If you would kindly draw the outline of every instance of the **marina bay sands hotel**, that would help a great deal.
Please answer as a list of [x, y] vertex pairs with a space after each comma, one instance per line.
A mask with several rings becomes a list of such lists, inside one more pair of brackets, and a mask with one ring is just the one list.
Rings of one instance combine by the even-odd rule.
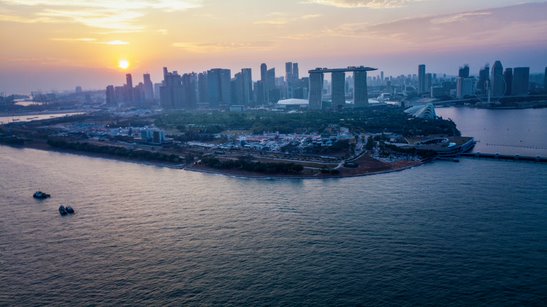
[[327, 68], [317, 68], [309, 71], [309, 81], [310, 85], [309, 96], [309, 108], [312, 110], [322, 110], [322, 98], [325, 73], [331, 73], [332, 101], [332, 109], [337, 110], [342, 109], [345, 105], [345, 72], [353, 72], [354, 80], [354, 84], [353, 103], [355, 107], [363, 107], [368, 105], [367, 76], [367, 72], [378, 70], [375, 68], [361, 66], [357, 67], [352, 66], [345, 68], [335, 68], [331, 69]]

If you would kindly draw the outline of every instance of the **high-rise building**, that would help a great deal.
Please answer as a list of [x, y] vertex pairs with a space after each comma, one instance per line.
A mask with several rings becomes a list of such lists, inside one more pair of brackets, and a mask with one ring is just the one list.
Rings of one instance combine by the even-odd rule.
[[226, 108], [230, 106], [231, 102], [231, 71], [228, 69], [220, 69], [212, 69], [207, 72], [208, 93], [209, 105], [212, 108]]
[[125, 94], [125, 102], [131, 104], [133, 103], [133, 90], [132, 75], [130, 74], [126, 74]]
[[432, 85], [433, 80], [432, 75], [431, 73], [426, 73], [425, 78], [425, 92], [428, 93], [430, 92]]
[[106, 104], [109, 106], [115, 106], [117, 103], [115, 95], [114, 85], [108, 85], [106, 89]]
[[262, 104], [266, 104], [269, 102], [268, 87], [267, 89], [268, 70], [267, 65], [263, 62], [260, 67], [260, 74], [261, 78], [260, 80], [262, 85], [261, 88], [262, 88], [262, 92], [259, 96], [263, 99]]
[[146, 101], [153, 101], [154, 99], [154, 91], [153, 84], [151, 80], [150, 75], [151, 74], [147, 73], [143, 75], [144, 87], [144, 97]]
[[299, 67], [298, 63], [293, 63], [292, 71], [293, 81], [295, 81], [300, 79], [299, 74]]
[[309, 108], [312, 110], [322, 110], [322, 98], [324, 78], [324, 74], [321, 72], [310, 72], [309, 83], [310, 83], [309, 88], [310, 88], [309, 97]]
[[489, 84], [490, 80], [489, 79], [490, 69], [488, 64], [487, 63], [479, 72], [479, 79], [477, 85], [477, 91], [481, 93], [484, 97], [488, 94], [490, 87], [489, 89]]
[[278, 91], [275, 84], [276, 77], [275, 76], [275, 68], [272, 68], [267, 70], [266, 85], [266, 97], [268, 98], [267, 102], [270, 103], [277, 103], [279, 95]]
[[418, 66], [418, 94], [422, 94], [422, 93], [426, 92], [426, 82], [425, 78], [426, 70], [426, 66], [423, 64], [422, 64]]
[[512, 91], [512, 95], [527, 95], [529, 90], [529, 67], [517, 67], [513, 69], [513, 78]]
[[198, 101], [203, 104], [208, 102], [208, 90], [207, 73], [203, 72], [198, 74]]
[[354, 71], [354, 91], [353, 95], [354, 99], [354, 105], [357, 107], [361, 107], [368, 106], [368, 99], [367, 76], [367, 72], [358, 70], [359, 71]]
[[333, 72], [332, 75], [332, 107], [334, 110], [338, 110], [342, 109], [345, 105], [345, 72]]
[[458, 73], [458, 77], [463, 78], [469, 78], [470, 73], [470, 69], [468, 65], [467, 64], [462, 67], [460, 67]]
[[293, 63], [291, 62], [287, 62], [285, 65], [286, 78], [286, 82], [289, 83], [293, 81]]
[[456, 95], [458, 99], [460, 99], [465, 98], [469, 96], [473, 96], [475, 92], [475, 78], [470, 78], [458, 77], [457, 82]]
[[252, 96], [253, 98], [252, 91], [252, 72], [251, 68], [244, 68], [241, 70], [242, 86], [242, 99], [241, 103], [248, 106], [252, 104]]
[[160, 105], [165, 109], [178, 109], [183, 108], [184, 94], [181, 77], [176, 71], [170, 72], [167, 71], [167, 68], [164, 68], [164, 78], [162, 86], [160, 88]]
[[505, 91], [505, 82], [503, 74], [503, 67], [500, 61], [499, 60], [494, 62], [494, 64], [491, 71], [491, 96], [496, 97], [501, 97], [504, 95]]
[[512, 68], [506, 68], [504, 74], [505, 90], [504, 94], [505, 96], [509, 96], [512, 95], [513, 74], [513, 72]]
[[187, 109], [196, 109], [198, 102], [198, 75], [195, 73], [191, 73], [187, 74], [184, 74], [181, 78], [183, 93], [182, 108]]

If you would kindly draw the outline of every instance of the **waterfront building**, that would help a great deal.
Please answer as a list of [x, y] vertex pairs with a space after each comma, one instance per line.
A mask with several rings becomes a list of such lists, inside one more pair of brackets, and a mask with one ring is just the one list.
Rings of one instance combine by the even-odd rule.
[[436, 118], [436, 114], [434, 105], [430, 103], [423, 105], [419, 105], [411, 107], [405, 110], [404, 112], [416, 118], [427, 119], [434, 119]]
[[460, 99], [470, 96], [473, 96], [475, 93], [475, 78], [468, 78], [460, 77], [457, 79], [456, 96], [459, 100]]
[[505, 90], [505, 82], [503, 72], [503, 67], [500, 61], [499, 60], [494, 62], [494, 64], [491, 71], [491, 76], [490, 80], [491, 84], [491, 95], [494, 97], [500, 97], [504, 96]]
[[479, 72], [479, 79], [477, 85], [477, 91], [481, 94], [485, 96], [488, 94], [489, 88], [489, 84], [490, 80], [489, 79], [490, 69], [488, 64], [487, 63]]
[[426, 65], [424, 64], [422, 64], [418, 66], [418, 94], [421, 94], [425, 92], [426, 90], [426, 82], [425, 78], [426, 70]]
[[513, 72], [512, 68], [506, 68], [504, 74], [505, 87], [505, 91], [504, 95], [507, 96], [513, 95], [512, 94], [512, 90], [513, 76]]
[[513, 69], [513, 73], [512, 94], [515, 95], [527, 95], [529, 90], [529, 79], [530, 71], [529, 67], [517, 67]]

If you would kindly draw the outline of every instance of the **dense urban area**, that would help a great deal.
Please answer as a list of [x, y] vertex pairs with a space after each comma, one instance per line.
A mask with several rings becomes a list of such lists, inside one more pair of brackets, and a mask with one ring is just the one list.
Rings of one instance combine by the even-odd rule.
[[[163, 68], [163, 82], [154, 84], [149, 74], [144, 74], [143, 82], [133, 85], [133, 75], [127, 73], [125, 84], [120, 86], [108, 85], [105, 90], [87, 91], [78, 86], [75, 91], [60, 93], [33, 92], [31, 96], [21, 95], [0, 96], [0, 110], [7, 120], [0, 124], [0, 142], [12, 145], [77, 152], [161, 163], [193, 170], [222, 172], [239, 175], [273, 175], [315, 177], [350, 176], [405, 169], [435, 158], [453, 157], [473, 148], [473, 136], [461, 136], [453, 121], [436, 116], [435, 107], [448, 105], [493, 108], [516, 108], [545, 107], [547, 103], [547, 81], [544, 74], [531, 74], [528, 67], [504, 68], [499, 60], [494, 65], [481, 68], [478, 77], [470, 75], [470, 68], [466, 65], [460, 68], [456, 76], [427, 73], [425, 65], [419, 65], [417, 75], [386, 76], [372, 67], [354, 66], [343, 68], [318, 68], [308, 71], [309, 77], [300, 77], [298, 63], [286, 63], [284, 76], [278, 77], [274, 68], [261, 64], [259, 80], [253, 82], [251, 69], [245, 68], [234, 75], [227, 69], [212, 69], [202, 73], [180, 73]], [[39, 114], [62, 114], [43, 118]]]

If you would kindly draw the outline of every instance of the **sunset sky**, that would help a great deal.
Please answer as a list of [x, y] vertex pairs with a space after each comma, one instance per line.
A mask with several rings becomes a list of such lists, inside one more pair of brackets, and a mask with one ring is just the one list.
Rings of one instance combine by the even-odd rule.
[[[263, 62], [277, 68], [277, 75], [284, 74], [284, 61], [300, 62], [301, 71], [316, 67], [363, 65], [377, 67], [388, 75], [416, 73], [418, 64], [425, 63], [429, 71], [455, 74], [459, 65], [470, 63], [472, 73], [476, 73], [481, 65], [500, 59], [505, 67], [530, 66], [532, 72], [542, 72], [547, 64], [547, 1], [497, 0], [279, 0], [271, 1], [249, 0], [0, 0], [0, 91], [5, 94], [29, 92], [38, 89], [46, 91], [72, 89], [78, 84], [87, 89], [101, 89], [110, 84], [123, 84], [125, 71], [133, 73], [135, 82], [141, 81], [143, 72], [151, 72], [154, 83], [161, 81], [162, 66], [181, 72], [201, 71], [214, 67], [230, 68], [234, 71], [244, 67], [253, 67], [253, 79], [258, 77], [257, 67]], [[130, 67], [125, 70], [118, 67], [119, 60], [127, 60]]]

